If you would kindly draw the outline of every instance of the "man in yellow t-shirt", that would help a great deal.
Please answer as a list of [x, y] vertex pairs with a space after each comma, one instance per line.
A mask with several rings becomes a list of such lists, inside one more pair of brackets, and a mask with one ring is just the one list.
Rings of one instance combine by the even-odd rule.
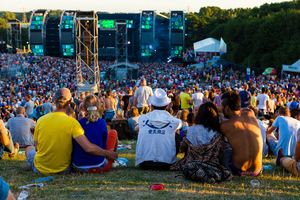
[[189, 109], [190, 107], [189, 101], [191, 98], [190, 94], [189, 93], [189, 88], [187, 87], [184, 92], [180, 94], [181, 105], [181, 109]]
[[90, 142], [84, 135], [84, 131], [79, 123], [73, 118], [67, 116], [66, 112], [69, 106], [72, 97], [69, 89], [65, 88], [60, 88], [55, 95], [55, 103], [57, 108], [55, 112], [49, 113], [39, 119], [36, 125], [33, 141], [35, 141], [35, 147], [31, 146], [27, 148], [25, 152], [27, 159], [27, 163], [32, 166], [34, 172], [37, 173], [47, 174], [52, 173], [67, 173], [71, 171], [70, 165], [71, 163], [71, 156], [73, 147], [72, 143], [72, 139], [75, 139], [87, 153], [98, 156], [104, 156], [114, 161], [117, 157], [117, 153], [110, 150], [105, 150]]

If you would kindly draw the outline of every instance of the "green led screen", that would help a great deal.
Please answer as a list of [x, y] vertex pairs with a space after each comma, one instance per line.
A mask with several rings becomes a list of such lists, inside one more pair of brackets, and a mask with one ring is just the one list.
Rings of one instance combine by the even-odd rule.
[[103, 30], [115, 30], [116, 26], [115, 28], [115, 20], [102, 20], [98, 21], [100, 22], [100, 29]]

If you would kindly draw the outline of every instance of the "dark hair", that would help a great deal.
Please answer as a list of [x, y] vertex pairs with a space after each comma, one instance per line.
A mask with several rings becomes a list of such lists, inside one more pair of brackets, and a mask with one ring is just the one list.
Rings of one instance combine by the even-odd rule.
[[209, 97], [208, 98], [213, 102], [215, 97], [214, 96], [214, 92], [210, 91], [209, 93]]
[[195, 114], [193, 113], [189, 113], [187, 116], [187, 122], [190, 124], [194, 124], [195, 118]]
[[265, 93], [266, 92], [266, 88], [263, 87], [262, 89], [262, 93]]
[[226, 88], [224, 87], [221, 88], [221, 92], [223, 95], [226, 91]]
[[299, 116], [300, 114], [300, 110], [295, 108], [293, 108], [290, 113], [291, 113], [291, 117], [294, 118], [295, 116]]
[[213, 103], [209, 102], [207, 102], [200, 105], [199, 109], [195, 118], [195, 124], [200, 124], [209, 129], [210, 130], [212, 130], [220, 132], [219, 114], [216, 107]]
[[169, 105], [163, 107], [159, 107], [152, 105], [154, 110], [166, 110], [166, 109]]
[[253, 110], [254, 113], [257, 118], [258, 116], [258, 112], [259, 114], [258, 110], [259, 112], [258, 108], [252, 105], [248, 106], [248, 108], [252, 110]]
[[233, 111], [239, 111], [241, 108], [241, 101], [239, 93], [233, 92], [235, 91], [229, 91], [231, 92], [227, 92], [223, 94], [221, 98], [222, 100], [222, 104], [225, 108], [227, 106]]
[[107, 91], [107, 96], [111, 96], [112, 95], [112, 91], [110, 90]]

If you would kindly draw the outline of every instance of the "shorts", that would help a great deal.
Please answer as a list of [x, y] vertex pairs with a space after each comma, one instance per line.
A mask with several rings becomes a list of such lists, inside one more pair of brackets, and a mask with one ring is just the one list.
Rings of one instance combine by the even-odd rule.
[[102, 163], [97, 166], [77, 166], [73, 163], [72, 162], [72, 166], [75, 172], [94, 173], [102, 173], [106, 171], [104, 170], [107, 166], [108, 165], [108, 161], [105, 159]]
[[[34, 158], [36, 154], [36, 151], [34, 150], [30, 150], [27, 155], [27, 164], [31, 166], [33, 170], [33, 172], [38, 174], [41, 173], [35, 166], [34, 163]], [[64, 171], [59, 173], [59, 174], [70, 173], [71, 171], [71, 167], [68, 168], [68, 169]]]
[[109, 110], [105, 112], [105, 117], [104, 115], [105, 120], [108, 119], [112, 120], [115, 116], [115, 112], [112, 108], [112, 110]]
[[27, 155], [27, 164], [31, 166], [33, 170], [33, 172], [38, 174], [39, 173], [41, 172], [35, 167], [34, 162], [34, 158], [36, 154], [36, 151], [34, 150], [30, 150]]
[[233, 163], [230, 164], [231, 171], [235, 174], [242, 176], [252, 176], [256, 177], [257, 176], [261, 173], [262, 169], [262, 168], [256, 171], [245, 171], [241, 170], [236, 167], [235, 167]]
[[298, 163], [295, 159], [289, 158], [285, 158], [282, 163], [283, 167], [287, 170], [294, 175], [299, 176], [300, 176], [300, 171], [298, 170], [297, 163]]

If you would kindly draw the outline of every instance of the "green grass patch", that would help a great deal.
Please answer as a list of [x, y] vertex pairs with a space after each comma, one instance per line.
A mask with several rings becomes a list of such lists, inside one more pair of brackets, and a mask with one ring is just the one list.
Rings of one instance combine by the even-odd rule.
[[[119, 157], [127, 158], [130, 162], [129, 166], [113, 168], [107, 173], [99, 174], [72, 174], [58, 175], [54, 174], [54, 180], [49, 182], [45, 182], [43, 188], [33, 188], [28, 191], [29, 195], [28, 199], [74, 199], [71, 195], [88, 195], [79, 199], [170, 199], [265, 199], [299, 199], [300, 187], [299, 182], [300, 178], [293, 176], [274, 164], [275, 157], [263, 158], [263, 165], [272, 165], [273, 170], [264, 170], [262, 175], [256, 178], [260, 183], [260, 187], [254, 189], [250, 183], [253, 177], [244, 177], [234, 176], [232, 181], [213, 185], [199, 183], [187, 180], [184, 177], [176, 175], [182, 175], [182, 172], [160, 171], [145, 171], [141, 170], [135, 166], [135, 153], [136, 141], [120, 141], [124, 144], [128, 144], [132, 142], [132, 150], [119, 150]], [[0, 176], [8, 182], [15, 197], [22, 191], [18, 188], [23, 185], [30, 184], [33, 179], [49, 176], [48, 175], [34, 174], [29, 166], [26, 162], [25, 154], [18, 154], [15, 158], [11, 159], [5, 154], [0, 162]], [[154, 191], [149, 188], [153, 183], [160, 183], [164, 185], [164, 189], [160, 191]], [[181, 153], [178, 158], [183, 156]]]

